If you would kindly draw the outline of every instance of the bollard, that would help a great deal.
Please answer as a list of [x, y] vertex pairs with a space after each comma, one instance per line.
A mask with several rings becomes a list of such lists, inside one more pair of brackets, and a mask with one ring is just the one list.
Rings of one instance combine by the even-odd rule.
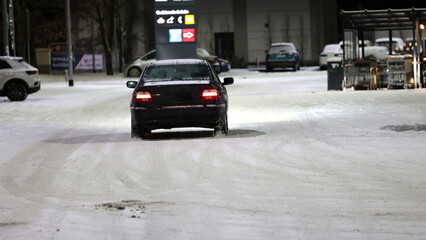
[[68, 70], [64, 70], [65, 74], [65, 82], [68, 82], [69, 80]]

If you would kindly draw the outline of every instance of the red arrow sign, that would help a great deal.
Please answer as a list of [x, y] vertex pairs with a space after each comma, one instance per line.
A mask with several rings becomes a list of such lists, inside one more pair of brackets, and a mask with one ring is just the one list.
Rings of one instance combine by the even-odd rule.
[[182, 29], [183, 42], [195, 42], [195, 29]]

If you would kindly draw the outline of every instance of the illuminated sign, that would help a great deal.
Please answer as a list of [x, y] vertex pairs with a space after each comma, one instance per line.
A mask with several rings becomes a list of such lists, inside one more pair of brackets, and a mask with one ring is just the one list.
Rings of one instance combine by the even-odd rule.
[[195, 42], [195, 29], [169, 29], [169, 42], [171, 43], [190, 42]]
[[154, 5], [154, 14], [157, 57], [158, 60], [166, 59], [187, 58], [196, 58], [196, 47], [197, 25], [197, 21], [195, 7], [195, 0], [155, 0]]
[[190, 25], [195, 24], [195, 19], [194, 15], [185, 15], [185, 24]]
[[173, 43], [176, 42], [181, 42], [183, 41], [182, 36], [182, 29], [169, 29], [169, 42]]
[[195, 42], [195, 29], [184, 29], [182, 30], [183, 42]]

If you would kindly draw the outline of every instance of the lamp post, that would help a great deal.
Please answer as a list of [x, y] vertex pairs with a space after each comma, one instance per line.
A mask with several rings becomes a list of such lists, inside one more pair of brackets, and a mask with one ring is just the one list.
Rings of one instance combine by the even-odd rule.
[[9, 11], [9, 21], [10, 37], [10, 41], [11, 47], [10, 45], [11, 51], [11, 53], [14, 55], [12, 56], [16, 56], [15, 41], [15, 31], [14, 10], [13, 5], [14, 7], [13, 0], [9, 0], [9, 7], [8, 5]]
[[425, 50], [426, 46], [425, 41], [425, 36], [426, 32], [424, 31], [425, 29], [425, 24], [423, 23], [419, 25], [420, 30], [420, 34], [419, 39], [420, 37], [420, 43], [422, 43], [422, 52], [421, 59], [420, 59], [422, 63], [423, 68], [419, 68], [424, 72], [420, 73], [423, 75], [423, 86], [420, 87], [424, 88], [426, 83], [425, 84], [426, 74], [426, 69], [424, 69], [424, 67], [426, 64], [426, 54]]
[[5, 56], [9, 56], [10, 55], [9, 46], [9, 33], [8, 28], [9, 30], [8, 17], [8, 7], [7, 0], [3, 0], [2, 4], [3, 12], [3, 34], [4, 54]]
[[30, 36], [31, 38], [30, 31], [30, 24], [29, 9], [26, 9], [26, 13], [27, 27], [27, 60], [30, 64], [31, 63], [30, 46]]
[[68, 83], [69, 81], [69, 87], [70, 87], [74, 86], [73, 75], [73, 60], [72, 47], [71, 28], [70, 6], [70, 0], [66, 0], [66, 21], [67, 35], [68, 55], [68, 70], [69, 78]]
[[426, 48], [425, 41], [425, 26], [424, 24], [420, 24], [420, 40], [422, 43], [422, 48], [423, 52], [422, 57], [425, 57], [426, 56], [425, 49]]

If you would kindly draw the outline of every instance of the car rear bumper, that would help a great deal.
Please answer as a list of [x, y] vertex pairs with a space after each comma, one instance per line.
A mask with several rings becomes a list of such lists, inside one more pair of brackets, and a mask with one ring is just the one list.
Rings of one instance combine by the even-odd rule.
[[136, 107], [131, 107], [132, 124], [136, 127], [142, 127], [150, 130], [159, 129], [166, 129], [184, 127], [197, 127], [214, 128], [219, 120], [226, 116], [227, 108], [225, 104], [221, 105], [213, 105], [202, 105], [180, 106], [170, 106], [159, 108], [151, 109]]
[[35, 86], [31, 87], [28, 89], [28, 93], [31, 94], [39, 91], [41, 87], [41, 83], [39, 81], [38, 84]]
[[272, 67], [294, 67], [296, 65], [296, 61], [270, 61], [266, 63], [269, 65], [267, 66]]

